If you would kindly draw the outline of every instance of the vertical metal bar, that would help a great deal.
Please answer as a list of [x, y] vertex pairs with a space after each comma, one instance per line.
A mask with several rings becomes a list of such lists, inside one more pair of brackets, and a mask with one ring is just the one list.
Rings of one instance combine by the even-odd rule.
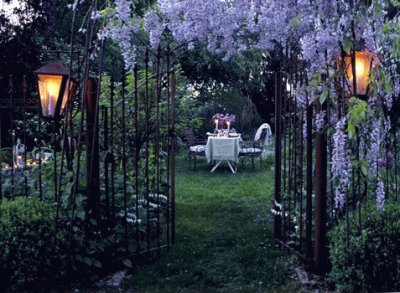
[[[300, 206], [299, 217], [300, 221], [299, 226], [299, 242], [300, 246], [299, 247], [300, 251], [302, 250], [303, 242], [304, 217], [303, 216], [303, 190], [304, 178], [303, 174], [304, 160], [304, 138], [303, 134], [304, 124], [304, 110], [303, 107], [300, 113], [300, 127], [299, 131], [300, 139], [300, 160], [299, 165], [300, 175], [299, 173], [300, 180], [300, 184], [299, 188], [300, 192], [300, 203], [299, 201]], [[303, 73], [301, 70], [300, 75], [300, 87], [304, 86], [303, 85]]]
[[[287, 195], [288, 197], [288, 208], [289, 206], [288, 215], [288, 229], [289, 239], [291, 234], [292, 224], [292, 212], [293, 214], [293, 220], [295, 217], [295, 207], [294, 209], [295, 202], [292, 196], [292, 191], [294, 192], [295, 188], [294, 181], [295, 176], [294, 175], [294, 168], [295, 146], [295, 134], [296, 130], [294, 126], [295, 116], [294, 108], [294, 104], [290, 91], [288, 96], [289, 116], [289, 139], [288, 137], [289, 145], [289, 162], [288, 166], [289, 170], [289, 190]], [[293, 208], [293, 213], [292, 211]]]
[[[135, 65], [134, 72], [134, 78], [135, 100], [134, 102], [135, 106], [135, 117], [134, 115], [135, 125], [135, 182], [136, 204], [136, 217], [138, 220], [140, 216], [139, 213], [139, 198], [140, 194], [139, 185], [139, 155], [140, 151], [139, 146], [139, 103], [138, 80], [138, 69]], [[137, 220], [136, 225], [136, 231], [137, 251], [141, 250], [140, 249], [139, 232], [139, 223]]]
[[[330, 209], [331, 209], [330, 213], [331, 221], [335, 220], [334, 219], [334, 195], [333, 178], [333, 174], [332, 169], [333, 168], [329, 167], [329, 187]], [[329, 161], [331, 162], [333, 148], [332, 144], [332, 140], [329, 136], [327, 144], [328, 142]], [[327, 109], [327, 120], [329, 121], [331, 118], [331, 103], [328, 102]]]
[[[393, 126], [394, 140], [394, 170], [395, 188], [395, 199], [397, 202], [398, 196], [398, 176], [397, 171], [398, 167], [397, 156], [397, 141], [396, 137], [397, 131], [396, 123], [395, 122]], [[365, 179], [365, 183], [366, 181], [368, 179]], [[366, 186], [365, 189], [366, 190], [367, 190]]]
[[[1, 203], [3, 196], [3, 172], [1, 167], [0, 169], [0, 203]], [[0, 166], [2, 162], [0, 158]]]
[[[125, 98], [125, 89], [126, 81], [125, 70], [123, 70], [122, 77], [122, 86], [121, 90], [122, 100], [122, 110], [121, 108], [122, 113], [121, 117], [122, 121], [122, 161], [123, 183], [123, 196], [124, 218], [124, 235], [126, 248], [128, 248], [128, 235], [127, 212], [127, 184], [126, 155], [126, 135], [125, 106], [126, 101]], [[136, 175], [136, 180], [138, 180], [138, 174], [136, 171], [135, 177]], [[135, 106], [137, 106], [137, 98], [135, 101]], [[136, 129], [136, 137], [137, 135], [137, 127]], [[138, 214], [136, 219], [139, 219]], [[137, 113], [136, 115], [136, 122], [137, 120]], [[135, 78], [135, 84], [136, 82], [136, 76]], [[135, 71], [136, 73], [136, 66]]]
[[[156, 187], [157, 197], [159, 196], [160, 192], [161, 171], [160, 166], [160, 113], [161, 91], [161, 70], [160, 66], [161, 50], [159, 47], [157, 57], [157, 75], [156, 88], [157, 86], [156, 93], [156, 137], [155, 150], [156, 172]], [[157, 212], [157, 235], [160, 235], [159, 214], [159, 209]], [[160, 246], [160, 237], [157, 237], [157, 246], [159, 252]]]
[[175, 206], [175, 176], [176, 172], [175, 167], [175, 163], [176, 141], [175, 118], [175, 106], [176, 84], [176, 78], [174, 70], [171, 74], [171, 240], [174, 245], [176, 241], [175, 219], [175, 215], [176, 211]]
[[56, 150], [57, 146], [57, 136], [58, 124], [56, 120], [54, 120], [53, 123], [53, 135], [52, 133], [53, 139], [53, 169], [54, 175], [53, 173], [54, 189], [54, 194], [55, 202], [59, 201], [58, 200], [57, 191], [57, 181], [58, 183], [57, 176], [57, 154]]
[[351, 23], [351, 27], [352, 31], [353, 41], [351, 61], [352, 66], [353, 84], [353, 95], [356, 96], [357, 96], [358, 92], [357, 91], [357, 79], [356, 60], [356, 40], [355, 25], [354, 18]]
[[108, 222], [110, 218], [110, 192], [109, 171], [109, 162], [110, 158], [109, 153], [110, 152], [108, 138], [109, 134], [108, 133], [108, 108], [104, 106], [103, 107], [103, 117], [104, 139], [103, 144], [104, 152], [106, 152], [106, 154], [104, 162], [104, 166], [105, 188], [105, 212], [107, 220]]
[[[287, 164], [288, 160], [287, 161], [288, 156], [287, 139], [287, 128], [288, 122], [287, 124], [288, 118], [287, 100], [286, 90], [285, 92], [285, 96], [281, 97], [281, 108], [283, 106], [283, 111], [281, 111], [281, 119], [283, 119], [282, 124], [283, 131], [281, 131], [281, 135], [283, 135], [283, 170], [282, 174], [283, 186], [283, 195], [281, 199], [282, 211], [281, 215], [283, 220], [283, 240], [285, 243], [287, 234], [286, 231], [287, 224], [286, 213], [286, 199], [285, 195], [287, 194], [288, 188]], [[282, 95], [282, 84], [280, 90]], [[285, 81], [286, 84], [286, 78]]]
[[115, 208], [115, 167], [114, 146], [114, 97], [115, 91], [114, 80], [111, 76], [110, 95], [110, 106], [111, 104], [110, 113], [110, 149], [111, 171], [111, 204], [112, 216], [114, 222], [115, 220], [116, 213]]
[[[2, 161], [0, 157], [0, 203], [1, 203], [3, 195], [3, 183], [2, 174], [3, 172], [1, 166]], [[0, 148], [4, 147], [3, 146], [2, 139], [3, 134], [2, 131], [3, 126], [2, 123], [2, 109], [0, 109]], [[3, 79], [2, 75], [0, 75], [0, 81]]]
[[[71, 89], [70, 84], [72, 76], [73, 70], [73, 50], [75, 37], [74, 32], [75, 32], [76, 10], [73, 11], [73, 12], [70, 30], [70, 37], [69, 60], [69, 77], [67, 81], [66, 89], [67, 101], [65, 112], [66, 112], [65, 116], [64, 123], [61, 133], [62, 143], [62, 150], [60, 164], [60, 173], [57, 181], [56, 167], [54, 170], [55, 174], [55, 188], [56, 206], [57, 204], [56, 212], [55, 227], [55, 231], [54, 235], [58, 234], [57, 233], [59, 214], [61, 197], [62, 195], [62, 182], [64, 163], [64, 155], [67, 160], [67, 167], [71, 172], [73, 168], [74, 142], [73, 144], [73, 129], [72, 114], [73, 102], [70, 98], [70, 91]], [[70, 134], [71, 141], [69, 141], [68, 134], [68, 125], [71, 136]], [[55, 166], [56, 166], [56, 156], [54, 156]], [[71, 226], [72, 228], [72, 221]]]
[[312, 209], [313, 211], [312, 202], [313, 178], [313, 149], [312, 126], [313, 106], [308, 104], [306, 111], [307, 130], [306, 153], [306, 213], [306, 253], [308, 258], [312, 258]]
[[[24, 171], [25, 171], [26, 171], [27, 165], [27, 159], [26, 140], [26, 112], [25, 108], [26, 106], [27, 92], [27, 88], [26, 75], [24, 74], [23, 76], [22, 85], [23, 105], [24, 105], [23, 114], [23, 144], [25, 145], [24, 160]], [[27, 198], [28, 195], [28, 180], [26, 175], [25, 172], [24, 172], [24, 193]]]
[[[99, 226], [102, 217], [100, 193], [100, 166], [99, 135], [99, 106], [101, 89], [101, 85], [103, 66], [104, 50], [105, 42], [103, 41], [101, 45], [101, 51], [99, 63], [98, 79], [92, 78], [90, 80], [90, 86], [93, 86], [91, 96], [88, 96], [87, 100], [88, 104], [87, 109], [87, 119], [88, 123], [87, 130], [87, 141], [91, 140], [88, 144], [87, 149], [87, 164], [89, 177], [87, 182], [91, 182], [88, 187], [88, 193], [91, 197], [89, 200], [92, 206], [93, 216]], [[90, 144], [91, 148], [88, 148]]]
[[[326, 245], [326, 220], [327, 202], [326, 204], [327, 196], [327, 148], [326, 133], [317, 131], [316, 136], [315, 172], [315, 228], [314, 251], [314, 259], [316, 271], [323, 273], [327, 271], [327, 259], [328, 253]], [[317, 113], [320, 113], [326, 109], [326, 102], [322, 105], [317, 101]]]
[[86, 107], [86, 156], [87, 194], [89, 211], [92, 212], [90, 216], [96, 220], [98, 224], [100, 224], [101, 216], [100, 193], [100, 182], [99, 159], [99, 136], [98, 113], [99, 95], [98, 90], [98, 80], [94, 78], [89, 78], [87, 82]]
[[[12, 146], [14, 147], [16, 143], [15, 142], [15, 134], [13, 113], [14, 109], [14, 102], [13, 98], [14, 96], [13, 79], [12, 81], [13, 76], [11, 74], [9, 77], [9, 89], [10, 107], [9, 116], [10, 120], [11, 132], [11, 138]], [[12, 154], [11, 174], [12, 192], [11, 192], [13, 197], [14, 196], [15, 188], [15, 173], [14, 158], [14, 154]]]
[[[42, 161], [40, 153], [41, 149], [41, 139], [39, 136], [38, 143], [38, 150], [39, 158], [38, 162], [39, 174], [39, 199], [42, 200], [43, 198], [43, 193], [42, 174]], [[41, 130], [41, 116], [39, 113], [38, 118], [38, 120], [37, 131], [40, 136]]]
[[[70, 78], [67, 81], [67, 103], [65, 111], [66, 112], [64, 126], [63, 124], [62, 139], [63, 144], [62, 147], [61, 162], [59, 178], [57, 183], [56, 167], [54, 170], [55, 174], [55, 192], [56, 202], [57, 208], [56, 208], [55, 231], [55, 241], [57, 241], [56, 237], [57, 233], [59, 214], [62, 188], [61, 190], [63, 172], [64, 160], [64, 156], [66, 151], [67, 167], [71, 172], [73, 168], [74, 145], [73, 140], [73, 133], [72, 110], [73, 102], [69, 99], [70, 95]], [[74, 10], [73, 13], [70, 30], [70, 40], [69, 57], [70, 61], [69, 66], [69, 77], [72, 78], [73, 66], [73, 50], [75, 37], [74, 36], [76, 16], [76, 10]], [[72, 246], [73, 221], [75, 205], [76, 187], [75, 185], [72, 197], [73, 197], [72, 210], [71, 216], [72, 220], [70, 224], [70, 242]], [[67, 134], [68, 130], [68, 126], [69, 126], [71, 140], [69, 143]], [[56, 156], [54, 156], [55, 166], [56, 166]], [[42, 158], [39, 158], [40, 163]], [[78, 175], [75, 179], [80, 177]]]
[[[275, 185], [274, 183], [275, 191], [275, 201], [277, 204], [281, 204], [281, 146], [282, 148], [281, 141], [281, 117], [282, 113], [281, 104], [281, 83], [282, 79], [280, 70], [275, 73], [275, 159], [274, 163], [275, 171]], [[274, 237], [281, 240], [282, 218], [283, 214], [278, 216], [278, 214], [274, 216]]]
[[[147, 199], [147, 207], [146, 205], [147, 213], [147, 223], [150, 223], [150, 207], [149, 186], [149, 115], [150, 117], [149, 108], [149, 78], [148, 74], [149, 66], [149, 53], [146, 49], [145, 58], [145, 191], [145, 196]], [[146, 233], [147, 251], [151, 250], [150, 249], [150, 225], [146, 225]], [[160, 204], [159, 202], [156, 204]]]
[[[69, 128], [71, 140], [70, 146], [68, 150], [70, 154], [67, 154], [67, 165], [68, 170], [72, 171], [73, 169], [74, 146], [73, 139], [73, 110], [72, 112], [73, 105], [73, 101], [69, 100], [67, 103], [66, 115], [66, 119], [64, 129], [64, 134], [63, 136], [68, 138], [67, 132], [68, 124], [69, 122]], [[70, 29], [70, 37], [69, 60], [69, 76], [71, 79], [73, 72], [73, 62], [75, 35], [75, 29], [76, 17], [77, 9], [74, 9], [73, 12]], [[80, 69], [80, 54], [78, 50], [77, 58], [78, 68]], [[70, 97], [70, 88], [71, 87], [67, 86], [67, 96]], [[78, 79], [80, 79], [80, 70], [78, 72]], [[61, 177], [60, 180], [61, 183]]]
[[[290, 240], [291, 216], [291, 207], [292, 175], [292, 154], [293, 156], [292, 147], [292, 142], [293, 144], [292, 138], [293, 128], [292, 121], [293, 123], [292, 112], [292, 105], [290, 97], [290, 92], [288, 92], [284, 84], [285, 97], [287, 106], [287, 110], [285, 120], [287, 119], [288, 123], [287, 124], [288, 133], [287, 142], [288, 145], [287, 150], [287, 191], [284, 196], [287, 198], [287, 219], [286, 223], [287, 225], [286, 232], [287, 230], [288, 239]], [[287, 80], [286, 83], [287, 85]]]
[[[290, 88], [290, 94], [293, 105], [293, 138], [292, 137], [293, 143], [293, 181], [292, 179], [293, 183], [292, 182], [293, 188], [293, 209], [294, 213], [293, 218], [297, 219], [296, 215], [297, 209], [297, 159], [297, 149], [298, 145], [297, 140], [297, 103], [296, 99], [292, 92], [293, 90], [293, 85], [291, 85]], [[294, 242], [296, 246], [297, 244], [297, 237], [295, 236]], [[296, 222], [292, 225], [296, 226]], [[292, 82], [292, 84], [295, 83], [296, 82]]]
[[168, 44], [167, 53], [167, 80], [166, 84], [167, 100], [167, 133], [166, 137], [167, 165], [166, 175], [167, 183], [167, 192], [168, 204], [167, 202], [168, 211], [166, 219], [167, 231], [167, 243], [168, 249], [170, 246], [170, 209], [169, 211], [171, 197], [170, 188], [170, 161], [171, 157], [170, 140], [171, 135], [170, 122], [170, 105], [171, 107], [170, 100], [170, 48]]
[[[83, 85], [81, 95], [81, 108], [80, 110], [81, 114], [81, 118], [79, 124], [78, 147], [75, 167], [76, 167], [74, 175], [74, 183], [71, 196], [72, 200], [71, 221], [69, 234], [70, 250], [73, 246], [73, 239], [75, 215], [76, 203], [76, 196], [78, 191], [81, 166], [82, 144], [82, 135], [84, 132], [84, 127], [85, 111], [86, 103], [87, 81], [89, 77], [90, 64], [88, 59], [89, 54], [90, 46], [93, 34], [93, 29], [94, 25], [91, 19], [89, 19], [87, 25], [87, 31], [85, 41], [85, 56], [84, 69], [82, 80], [83, 80]], [[89, 9], [88, 8], [88, 13], [90, 13], [94, 6], [94, 2], [93, 0]]]

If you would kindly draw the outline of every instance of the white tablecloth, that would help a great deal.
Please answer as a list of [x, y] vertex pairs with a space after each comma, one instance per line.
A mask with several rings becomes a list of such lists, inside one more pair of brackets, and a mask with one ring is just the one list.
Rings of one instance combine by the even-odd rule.
[[239, 143], [240, 141], [240, 137], [229, 137], [231, 138], [225, 137], [208, 137], [208, 139], [205, 152], [208, 162], [214, 161], [214, 160], [218, 161], [227, 160], [231, 161], [238, 162], [239, 156], [240, 147]]

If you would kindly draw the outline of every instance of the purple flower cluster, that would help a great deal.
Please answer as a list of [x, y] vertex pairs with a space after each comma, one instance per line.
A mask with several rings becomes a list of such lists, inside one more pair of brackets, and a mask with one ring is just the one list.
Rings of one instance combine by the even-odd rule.
[[136, 64], [137, 48], [136, 44], [135, 33], [141, 30], [140, 22], [131, 18], [132, 6], [131, 7], [132, 2], [127, 0], [115, 0], [115, 6], [114, 13], [107, 16], [110, 25], [105, 26], [98, 34], [98, 38], [101, 40], [109, 38], [118, 44], [121, 50], [122, 55], [124, 59], [125, 65], [125, 70], [133, 70]]
[[303, 139], [304, 143], [306, 143], [307, 137], [307, 113], [308, 112], [304, 111], [303, 116], [303, 125], [302, 129]]
[[223, 114], [218, 113], [214, 115], [212, 119], [213, 119], [214, 122], [217, 118], [219, 126], [222, 126], [228, 122], [233, 123], [236, 121], [236, 115], [230, 115], [229, 113]]
[[72, 4], [67, 4], [67, 7], [73, 11], [75, 11], [76, 10], [78, 5], [82, 4], [82, 3], [86, 1], [84, 0], [74, 0]]
[[379, 180], [377, 184], [377, 187], [375, 192], [376, 198], [376, 202], [378, 210], [383, 211], [385, 210], [385, 193], [384, 184], [382, 180]]
[[344, 130], [346, 123], [345, 117], [337, 122], [335, 129], [336, 130], [333, 136], [333, 149], [331, 169], [333, 177], [339, 179], [339, 183], [335, 191], [335, 204], [337, 208], [343, 208], [345, 203], [345, 196], [346, 194], [352, 167], [350, 157], [346, 148], [347, 135], [345, 134]]
[[383, 157], [379, 158], [377, 164], [379, 169], [380, 168], [385, 168], [386, 166], [390, 169], [391, 168], [393, 168], [394, 164], [394, 157], [392, 152], [388, 152], [386, 157]]
[[372, 176], [376, 176], [377, 172], [377, 162], [379, 154], [380, 147], [381, 141], [381, 123], [379, 119], [376, 119], [372, 124], [372, 130], [370, 134], [370, 144], [366, 156], [367, 162], [370, 168], [369, 173]]
[[297, 104], [299, 108], [304, 109], [307, 107], [309, 102], [308, 101], [307, 92], [305, 90], [301, 89], [299, 90], [298, 90], [296, 94], [296, 98]]

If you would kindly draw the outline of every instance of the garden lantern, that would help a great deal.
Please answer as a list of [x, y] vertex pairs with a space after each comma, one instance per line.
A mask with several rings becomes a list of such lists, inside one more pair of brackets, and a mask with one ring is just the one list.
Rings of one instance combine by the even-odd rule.
[[42, 117], [56, 120], [64, 114], [68, 99], [68, 94], [67, 83], [70, 85], [70, 97], [74, 86], [73, 80], [69, 79], [69, 75], [68, 71], [62, 63], [58, 61], [55, 61], [44, 66], [34, 72], [37, 77], [40, 102]]
[[355, 61], [355, 65], [356, 85], [356, 89], [354, 89], [354, 82], [352, 60], [352, 54], [345, 56], [344, 61], [345, 68], [347, 77], [349, 81], [351, 94], [354, 96], [363, 96], [367, 95], [368, 81], [369, 76], [372, 65], [374, 59], [374, 55], [372, 53], [365, 51], [354, 51]]

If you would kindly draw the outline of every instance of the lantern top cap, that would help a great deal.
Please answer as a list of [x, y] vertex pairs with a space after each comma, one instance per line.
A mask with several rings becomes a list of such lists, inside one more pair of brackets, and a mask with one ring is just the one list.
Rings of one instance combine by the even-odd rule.
[[69, 73], [67, 69], [62, 62], [58, 61], [54, 61], [54, 62], [49, 63], [42, 67], [34, 71], [35, 74], [57, 75], [69, 76]]

